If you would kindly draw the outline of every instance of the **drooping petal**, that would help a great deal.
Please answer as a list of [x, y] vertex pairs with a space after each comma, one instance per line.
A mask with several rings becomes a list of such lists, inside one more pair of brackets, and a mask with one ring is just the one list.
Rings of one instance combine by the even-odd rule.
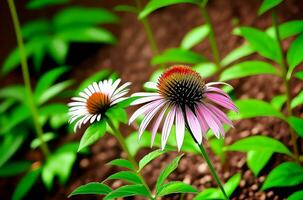
[[206, 92], [211, 92], [218, 93], [224, 96], [225, 96], [230, 99], [229, 95], [222, 90], [218, 88], [214, 87], [207, 87], [206, 90]]
[[212, 101], [221, 106], [234, 111], [238, 112], [238, 110], [232, 101], [228, 98], [222, 95], [210, 93], [207, 93], [205, 94], [208, 99]]
[[175, 123], [176, 127], [176, 138], [178, 150], [180, 151], [183, 143], [185, 131], [185, 122], [182, 110], [178, 105], [176, 108], [176, 119]]
[[152, 148], [155, 138], [156, 134], [161, 122], [166, 111], [169, 106], [169, 105], [167, 102], [163, 107], [163, 108], [159, 115], [154, 123], [152, 127], [152, 131], [151, 146]]
[[129, 120], [129, 124], [130, 124], [137, 118], [142, 114], [150, 110], [153, 110], [154, 109], [161, 104], [164, 100], [160, 99], [161, 100], [157, 100], [149, 103], [145, 105], [140, 108], [135, 112], [133, 114]]
[[141, 97], [154, 96], [158, 96], [159, 94], [160, 93], [152, 92], [154, 93], [150, 92], [137, 92], [139, 93], [135, 93], [130, 96], [135, 97]]
[[198, 143], [201, 144], [202, 142], [202, 137], [201, 128], [198, 120], [195, 115], [191, 110], [190, 108], [186, 106], [185, 110], [186, 114], [187, 121], [190, 129], [193, 134], [193, 135]]
[[204, 116], [201, 114], [200, 113], [198, 110], [198, 106], [195, 106], [195, 110], [197, 111], [196, 113], [199, 123], [201, 127], [201, 130], [203, 135], [206, 134], [209, 128], [209, 127], [205, 119], [204, 120]]
[[136, 105], [149, 102], [152, 101], [163, 98], [162, 96], [158, 95], [154, 96], [143, 97], [138, 99], [132, 102], [130, 105]]
[[176, 108], [174, 105], [170, 111], [169, 111], [163, 126], [162, 134], [162, 138], [161, 143], [162, 150], [164, 149], [168, 139], [169, 135], [171, 131], [172, 126], [174, 121]]
[[207, 103], [206, 102], [207, 107], [215, 114], [216, 114], [216, 115], [220, 121], [232, 127], [233, 127], [233, 124], [232, 123], [228, 118], [225, 113], [215, 106], [211, 104]]
[[219, 85], [225, 85], [229, 86], [233, 88], [230, 84], [223, 82], [211, 82], [204, 85], [208, 86]]

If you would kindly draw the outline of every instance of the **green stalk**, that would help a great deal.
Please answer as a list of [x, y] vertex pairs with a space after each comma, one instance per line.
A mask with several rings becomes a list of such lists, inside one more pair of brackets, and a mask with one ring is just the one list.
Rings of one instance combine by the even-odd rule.
[[[144, 29], [147, 35], [148, 40], [150, 44], [152, 50], [155, 55], [159, 54], [159, 49], [157, 44], [153, 33], [152, 30], [151, 26], [147, 18], [142, 18], [144, 19], [141, 19], [142, 24], [143, 22]], [[135, 0], [136, 6], [138, 8], [139, 12], [141, 11], [142, 7], [140, 0]]]
[[41, 126], [39, 122], [39, 117], [37, 109], [34, 101], [30, 80], [30, 76], [27, 63], [26, 52], [25, 52], [23, 40], [17, 13], [15, 5], [13, 0], [8, 0], [8, 3], [14, 27], [18, 45], [19, 49], [19, 53], [21, 58], [21, 61], [22, 73], [27, 96], [28, 104], [32, 115], [35, 131], [36, 134], [41, 143], [40, 147], [43, 153], [46, 157], [48, 156], [50, 152], [48, 147], [46, 143], [44, 142], [43, 137], [43, 131]]
[[209, 26], [210, 30], [210, 32], [208, 36], [211, 48], [213, 58], [216, 65], [219, 70], [221, 67], [220, 61], [220, 57], [218, 48], [215, 36], [213, 24], [212, 23], [207, 10], [206, 7], [206, 3], [204, 4], [199, 6], [203, 17], [205, 21], [205, 23]]
[[[131, 154], [127, 145], [124, 137], [121, 133], [114, 125], [111, 121], [110, 119], [106, 118], [108, 124], [113, 131], [114, 133], [114, 135], [120, 144], [123, 150], [127, 155], [129, 161], [134, 165], [136, 169], [139, 169], [139, 166], [133, 155]], [[143, 176], [136, 170], [135, 171], [135, 172], [141, 180], [143, 184], [148, 191], [150, 195], [150, 199], [153, 200], [155, 199], [152, 194], [152, 193]]]
[[[287, 72], [288, 68], [285, 57], [282, 47], [280, 34], [279, 29], [279, 25], [278, 18], [277, 14], [275, 10], [273, 10], [272, 15], [272, 20], [275, 32], [276, 38], [278, 42], [279, 46], [280, 55], [282, 59], [281, 68], [282, 68], [283, 76], [283, 81], [286, 92], [286, 97], [287, 115], [288, 117], [293, 115], [291, 105], [291, 101], [292, 101], [290, 84], [288, 79], [287, 78]], [[299, 154], [297, 142], [298, 137], [297, 135], [292, 128], [292, 127], [288, 126], [290, 127], [291, 139], [291, 141], [293, 146], [293, 150], [294, 156], [297, 162], [299, 162]]]

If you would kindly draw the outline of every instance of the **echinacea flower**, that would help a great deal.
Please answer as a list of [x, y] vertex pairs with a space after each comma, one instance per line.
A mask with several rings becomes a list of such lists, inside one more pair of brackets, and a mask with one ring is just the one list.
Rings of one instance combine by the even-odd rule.
[[98, 83], [95, 82], [90, 85], [81, 92], [79, 94], [80, 97], [73, 97], [72, 100], [74, 101], [68, 104], [69, 108], [69, 114], [71, 117], [69, 121], [71, 123], [78, 120], [74, 127], [75, 132], [77, 128], [81, 128], [82, 124], [86, 124], [88, 121], [92, 124], [95, 121], [100, 121], [105, 113], [110, 108], [114, 105], [126, 99], [124, 96], [129, 92], [128, 86], [132, 83], [128, 82], [119, 87], [118, 86], [122, 80], [120, 78], [115, 81], [111, 80], [105, 80]]
[[132, 105], [145, 104], [136, 111], [130, 118], [129, 123], [131, 123], [143, 113], [145, 116], [139, 128], [139, 137], [141, 137], [144, 131], [151, 122], [154, 117], [155, 119], [152, 126], [152, 139], [151, 143], [153, 144], [157, 130], [158, 130], [162, 119], [164, 122], [162, 130], [161, 147], [164, 149], [173, 125], [175, 124], [177, 146], [180, 151], [183, 141], [186, 127], [189, 128], [194, 138], [198, 144], [202, 144], [202, 136], [210, 129], [212, 130], [216, 137], [224, 136], [225, 132], [222, 124], [226, 124], [232, 127], [232, 122], [227, 118], [226, 114], [217, 107], [217, 105], [230, 110], [237, 111], [236, 107], [229, 96], [222, 90], [213, 86], [227, 83], [217, 82], [212, 82], [205, 84], [201, 75], [189, 67], [176, 65], [166, 70], [159, 78], [157, 83], [148, 82], [147, 87], [156, 91], [154, 92], [144, 92], [136, 93], [132, 96], [139, 96], [140, 98], [132, 102]]

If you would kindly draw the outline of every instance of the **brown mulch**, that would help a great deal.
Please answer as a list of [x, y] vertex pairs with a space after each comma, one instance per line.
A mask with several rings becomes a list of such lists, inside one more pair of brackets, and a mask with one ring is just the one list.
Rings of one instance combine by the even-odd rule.
[[[152, 53], [142, 26], [133, 14], [119, 13], [122, 21], [115, 27], [109, 27], [115, 32], [119, 39], [118, 44], [113, 46], [102, 46], [95, 53], [91, 53], [78, 64], [73, 59], [77, 59], [77, 52], [69, 56], [68, 60], [74, 64], [70, 77], [80, 81], [100, 70], [107, 68], [117, 71], [123, 80], [133, 82], [132, 92], [142, 90], [142, 84], [147, 81], [155, 68], [149, 64]], [[90, 182], [102, 180], [119, 169], [105, 165], [109, 161], [124, 155], [115, 139], [110, 136], [106, 136], [92, 146], [92, 154], [79, 157], [72, 173], [71, 178], [66, 186], [61, 187], [57, 184], [49, 194], [44, 189], [41, 182], [28, 195], [28, 199], [65, 199], [70, 192], [80, 185]], [[271, 25], [271, 16], [268, 14], [258, 17], [256, 13], [261, 2], [237, 0], [229, 1], [215, 0], [210, 2], [208, 8], [215, 27], [215, 31], [221, 56], [222, 57], [242, 43], [243, 39], [232, 35], [231, 32], [235, 24], [265, 28]], [[260, 200], [264, 199], [273, 200], [285, 199], [293, 191], [284, 189], [275, 190], [259, 191], [261, 185], [271, 168], [288, 159], [284, 156], [275, 154], [265, 169], [260, 173], [259, 177], [255, 177], [247, 167], [244, 153], [228, 153], [226, 167], [223, 169], [218, 158], [214, 156], [210, 156], [220, 176], [225, 181], [235, 173], [240, 171], [242, 178], [239, 187], [233, 195], [231, 199], [239, 199]], [[158, 11], [149, 18], [158, 44], [161, 50], [171, 47], [177, 47], [185, 33], [195, 26], [202, 24], [203, 20], [199, 11], [194, 5], [176, 5]], [[249, 119], [235, 122], [235, 128], [228, 133], [226, 139], [226, 144], [230, 144], [240, 138], [259, 134], [274, 137], [291, 147], [287, 125], [278, 119], [261, 117], [263, 118]], [[237, 98], [255, 98], [262, 99], [267, 101], [284, 91], [281, 80], [278, 78], [266, 75], [261, 75], [233, 81], [231, 83], [235, 88]], [[180, 180], [193, 185], [201, 191], [206, 188], [216, 186], [202, 158], [198, 155], [186, 154], [181, 161], [179, 167], [168, 179], [173, 180]], [[175, 157], [177, 153], [169, 153], [152, 162], [143, 172], [150, 186], [154, 186], [158, 175], [163, 167]], [[285, 1], [280, 8], [280, 17], [282, 21], [303, 18], [303, 3], [298, 0]], [[0, 190], [1, 198], [8, 199], [19, 177], [0, 181]], [[196, 51], [211, 59], [210, 44], [206, 41], [196, 47]], [[81, 133], [66, 136], [60, 143], [80, 139]], [[293, 82], [293, 94], [298, 93], [303, 87], [303, 83]], [[2, 39], [5, 49], [9, 49], [15, 41], [11, 37], [7, 42]], [[122, 181], [112, 181], [110, 186], [117, 187], [122, 185]], [[12, 81], [20, 81], [20, 75], [17, 71], [9, 77], [18, 77]], [[135, 130], [126, 126], [123, 130], [125, 135]], [[145, 149], [139, 152], [138, 159], [145, 155], [149, 150]], [[103, 199], [96, 196], [88, 196], [84, 199]], [[294, 112], [302, 116], [302, 106]], [[180, 199], [177, 194], [164, 199]], [[12, 80], [1, 80], [1, 84], [9, 84]], [[193, 195], [186, 195], [184, 199], [192, 199]], [[71, 51], [82, 51], [77, 46]], [[111, 7], [116, 3], [110, 2], [106, 7]], [[96, 5], [105, 4], [110, 1], [103, 1]], [[248, 59], [260, 59], [255, 55]], [[71, 199], [82, 199], [85, 197], [75, 197]], [[209, 142], [204, 141], [207, 147]], [[7, 51], [0, 56], [6, 55]], [[134, 110], [130, 108], [129, 113]], [[285, 47], [289, 44], [285, 42]], [[51, 9], [50, 13], [55, 12]]]

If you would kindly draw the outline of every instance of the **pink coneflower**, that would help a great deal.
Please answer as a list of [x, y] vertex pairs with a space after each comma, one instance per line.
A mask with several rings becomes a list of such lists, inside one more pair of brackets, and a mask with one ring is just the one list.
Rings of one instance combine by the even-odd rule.
[[147, 87], [154, 90], [156, 92], [146, 92], [136, 93], [132, 96], [138, 96], [142, 98], [136, 100], [130, 105], [146, 104], [139, 108], [132, 116], [129, 121], [131, 124], [139, 115], [144, 114], [145, 116], [139, 128], [139, 138], [153, 118], [156, 118], [152, 126], [152, 139], [151, 143], [153, 144], [156, 133], [162, 120], [164, 120], [162, 132], [162, 149], [164, 149], [173, 125], [175, 123], [177, 146], [180, 151], [183, 141], [186, 127], [189, 128], [194, 138], [198, 144], [202, 144], [202, 136], [210, 129], [212, 130], [216, 137], [224, 136], [225, 132], [222, 124], [226, 124], [232, 127], [232, 123], [227, 117], [225, 113], [215, 106], [217, 105], [230, 110], [237, 111], [236, 107], [229, 96], [222, 90], [213, 85], [226, 84], [221, 82], [213, 82], [205, 84], [203, 78], [197, 72], [186, 66], [181, 66], [173, 66], [165, 71], [159, 78], [157, 83], [148, 82]]
[[71, 123], [78, 120], [74, 128], [75, 132], [77, 128], [81, 128], [81, 125], [87, 123], [89, 120], [91, 124], [95, 121], [100, 121], [103, 116], [109, 108], [118, 103], [126, 99], [124, 96], [128, 93], [129, 90], [128, 87], [131, 83], [128, 82], [119, 87], [118, 86], [121, 81], [120, 78], [113, 82], [110, 78], [110, 80], [105, 80], [98, 83], [95, 82], [90, 85], [81, 92], [79, 94], [80, 97], [72, 97], [73, 102], [69, 103], [69, 114], [71, 117], [69, 121]]

